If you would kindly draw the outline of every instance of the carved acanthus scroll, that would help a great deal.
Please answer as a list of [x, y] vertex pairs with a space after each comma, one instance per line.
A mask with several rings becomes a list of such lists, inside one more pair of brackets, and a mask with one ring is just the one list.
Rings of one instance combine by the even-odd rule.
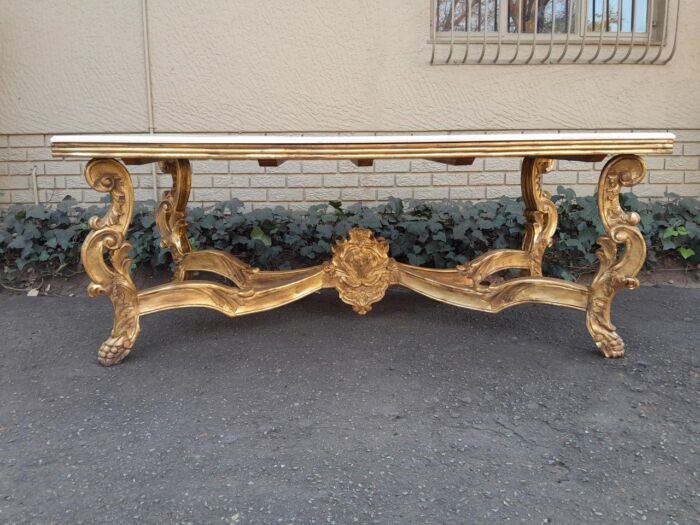
[[191, 186], [191, 167], [189, 161], [180, 159], [160, 162], [160, 167], [163, 172], [171, 175], [173, 183], [172, 189], [164, 192], [162, 200], [156, 212], [156, 221], [161, 237], [161, 246], [169, 249], [176, 266], [175, 275], [175, 280], [183, 280], [186, 273], [182, 267], [181, 263], [186, 254], [191, 253], [191, 247], [188, 238], [186, 215], [186, 208]]
[[[596, 253], [600, 263], [600, 267], [591, 285], [587, 313], [587, 327], [596, 345], [604, 356], [610, 358], [622, 357], [624, 353], [624, 343], [611, 321], [611, 305], [616, 292], [621, 288], [636, 289], [640, 283], [635, 277], [642, 267], [646, 256], [645, 240], [636, 226], [640, 220], [639, 214], [633, 212], [627, 213], [621, 207], [619, 197], [622, 187], [634, 186], [644, 180], [646, 173], [646, 167], [642, 159], [633, 155], [623, 155], [612, 158], [605, 166], [599, 181], [597, 199], [601, 219], [607, 234], [597, 239], [600, 248]], [[619, 246], [623, 248], [622, 253], [618, 255]]]
[[[133, 209], [133, 188], [128, 171], [121, 163], [113, 159], [95, 159], [88, 163], [85, 170], [85, 177], [91, 187], [100, 192], [110, 192], [112, 205], [104, 218], [92, 217], [88, 223], [92, 231], [86, 239], [81, 250], [82, 263], [92, 282], [88, 287], [88, 294], [92, 297], [103, 294], [109, 297], [114, 307], [115, 315], [111, 336], [101, 346], [97, 356], [100, 363], [107, 366], [121, 362], [129, 353], [139, 332], [138, 294], [130, 275], [131, 260], [128, 255], [132, 246], [125, 240]], [[110, 255], [107, 262], [104, 256], [106, 251]]]
[[371, 231], [366, 229], [351, 229], [348, 240], [339, 241], [333, 249], [333, 257], [331, 261], [326, 267], [327, 278], [337, 290], [342, 301], [352, 306], [354, 311], [362, 316], [371, 310], [372, 305], [382, 299], [389, 285], [395, 280], [396, 268], [394, 260], [388, 257], [389, 245], [385, 239], [376, 239]]
[[525, 207], [525, 234], [523, 242], [523, 250], [529, 253], [529, 267], [527, 271], [530, 276], [542, 276], [542, 263], [544, 252], [552, 243], [552, 237], [556, 230], [558, 220], [556, 207], [550, 199], [550, 194], [542, 189], [542, 176], [553, 168], [554, 161], [550, 159], [527, 157], [523, 160], [521, 175], [522, 194]]

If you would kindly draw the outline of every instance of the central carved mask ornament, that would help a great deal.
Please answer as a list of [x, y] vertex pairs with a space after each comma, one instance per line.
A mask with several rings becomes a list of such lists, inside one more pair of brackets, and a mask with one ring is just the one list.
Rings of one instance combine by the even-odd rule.
[[389, 247], [388, 242], [382, 238], [376, 239], [371, 231], [366, 229], [354, 229], [349, 232], [349, 239], [337, 242], [333, 249], [333, 258], [325, 269], [329, 278], [333, 281], [342, 301], [352, 306], [354, 311], [362, 316], [371, 310], [372, 304], [381, 300], [392, 280], [392, 274], [395, 270], [394, 261], [388, 257]]

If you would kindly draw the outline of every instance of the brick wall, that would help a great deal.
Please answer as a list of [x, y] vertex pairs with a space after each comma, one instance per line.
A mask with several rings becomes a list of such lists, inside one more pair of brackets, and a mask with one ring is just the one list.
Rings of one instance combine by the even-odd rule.
[[[452, 166], [421, 160], [376, 161], [374, 167], [357, 167], [347, 161], [290, 161], [279, 166], [262, 168], [255, 161], [194, 161], [191, 205], [206, 205], [235, 197], [245, 202], [248, 208], [271, 206], [303, 207], [336, 199], [348, 204], [358, 202], [374, 205], [390, 197], [439, 200], [471, 200], [520, 195], [519, 180], [519, 159], [477, 159], [473, 166]], [[96, 203], [104, 196], [87, 187], [82, 172], [86, 161], [53, 159], [48, 148], [49, 135], [0, 135], [0, 207], [15, 203], [33, 203], [35, 198], [31, 173], [36, 168], [37, 193], [40, 203], [56, 203], [68, 195], [84, 203]], [[645, 183], [633, 188], [636, 195], [646, 198], [660, 198], [668, 191], [684, 196], [700, 197], [700, 130], [670, 130], [678, 136], [672, 157], [646, 157], [650, 173]], [[547, 189], [554, 190], [558, 184], [572, 188], [580, 195], [593, 195], [602, 164], [559, 161], [556, 169], [545, 178]], [[153, 199], [151, 166], [131, 166], [137, 200]], [[158, 189], [163, 190], [170, 186], [170, 176], [158, 175]]]

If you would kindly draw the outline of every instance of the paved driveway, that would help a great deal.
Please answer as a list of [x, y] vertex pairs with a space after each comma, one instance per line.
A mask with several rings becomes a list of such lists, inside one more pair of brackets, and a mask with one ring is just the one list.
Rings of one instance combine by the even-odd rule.
[[0, 296], [0, 523], [474, 523], [509, 521], [519, 523], [692, 523], [700, 519], [698, 371], [700, 351], [700, 290], [654, 287], [619, 294], [614, 318], [628, 345], [628, 358], [611, 362], [598, 357], [586, 330], [583, 313], [543, 306], [515, 308], [496, 316], [457, 309], [402, 292], [393, 292], [366, 317], [357, 316], [331, 293], [319, 294], [283, 309], [232, 320], [205, 310], [176, 311], [145, 318], [137, 350], [123, 365], [109, 369], [98, 367], [94, 353], [111, 326], [111, 310], [105, 299]]

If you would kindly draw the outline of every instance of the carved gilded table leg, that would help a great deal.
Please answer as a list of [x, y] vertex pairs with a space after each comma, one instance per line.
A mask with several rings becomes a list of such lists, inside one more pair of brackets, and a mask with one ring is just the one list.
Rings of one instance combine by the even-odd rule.
[[[598, 187], [597, 199], [600, 215], [606, 234], [598, 238], [597, 242], [600, 247], [596, 254], [600, 262], [600, 267], [591, 285], [587, 310], [587, 327], [595, 343], [603, 355], [608, 358], [616, 358], [624, 356], [624, 343], [611, 321], [611, 306], [614, 296], [620, 288], [624, 287], [632, 290], [639, 286], [639, 282], [635, 277], [642, 267], [646, 256], [645, 240], [636, 226], [640, 220], [639, 214], [632, 212], [627, 214], [621, 207], [619, 197], [622, 187], [634, 186], [644, 180], [646, 173], [646, 166], [642, 159], [633, 155], [619, 155], [607, 162], [601, 174]], [[620, 246], [623, 250], [618, 254]]]
[[[86, 165], [85, 177], [91, 187], [100, 192], [109, 192], [111, 196], [111, 207], [104, 217], [92, 217], [88, 223], [92, 231], [86, 239], [81, 250], [82, 263], [92, 283], [88, 287], [88, 296], [107, 295], [113, 304], [115, 315], [111, 335], [101, 346], [98, 353], [98, 359], [101, 364], [108, 366], [121, 362], [129, 353], [139, 333], [139, 308], [137, 291], [130, 275], [131, 260], [128, 256], [132, 246], [125, 239], [132, 215], [134, 198], [132, 183], [128, 172], [124, 165], [113, 159], [93, 159]], [[105, 259], [105, 251], [109, 259]]]
[[156, 212], [156, 221], [161, 237], [161, 246], [169, 249], [175, 264], [175, 280], [180, 281], [186, 279], [186, 272], [183, 267], [182, 262], [186, 254], [191, 253], [191, 247], [188, 238], [186, 215], [186, 209], [191, 187], [191, 167], [188, 160], [167, 160], [160, 163], [160, 167], [162, 171], [171, 175], [173, 183], [172, 189], [164, 192], [162, 200]]
[[552, 237], [556, 230], [558, 219], [556, 206], [550, 199], [550, 194], [542, 189], [542, 176], [553, 168], [554, 161], [550, 159], [527, 157], [523, 160], [521, 174], [521, 182], [522, 194], [525, 207], [525, 234], [522, 249], [529, 254], [529, 268], [522, 273], [535, 277], [542, 276], [542, 263], [544, 251], [552, 244]]

